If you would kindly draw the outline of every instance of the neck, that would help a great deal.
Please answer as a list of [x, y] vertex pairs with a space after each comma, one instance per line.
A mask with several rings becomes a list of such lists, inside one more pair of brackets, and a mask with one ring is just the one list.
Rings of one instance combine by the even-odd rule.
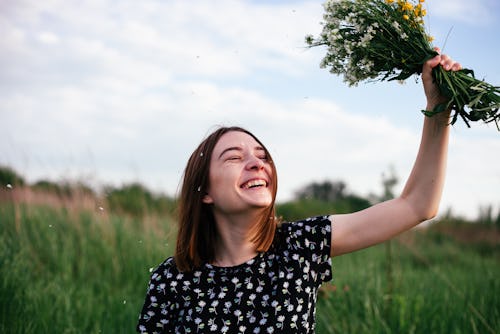
[[260, 215], [245, 215], [226, 217], [228, 216], [216, 216], [216, 219], [219, 238], [217, 242], [215, 258], [213, 264], [219, 266], [224, 267], [235, 266], [248, 261], [256, 256], [257, 254], [254, 243], [250, 240], [251, 238], [250, 232], [252, 228], [260, 219]]

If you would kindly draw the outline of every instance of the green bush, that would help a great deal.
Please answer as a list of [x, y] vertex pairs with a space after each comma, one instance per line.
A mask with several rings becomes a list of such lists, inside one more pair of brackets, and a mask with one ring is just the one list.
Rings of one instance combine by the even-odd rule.
[[108, 187], [105, 191], [108, 205], [110, 210], [117, 213], [125, 213], [137, 217], [142, 217], [148, 214], [166, 214], [171, 215], [175, 210], [175, 200], [166, 196], [160, 195], [155, 195], [142, 185], [138, 183], [134, 183], [118, 188], [112, 188]]
[[276, 207], [277, 215], [288, 221], [293, 221], [315, 215], [327, 215], [337, 213], [347, 213], [361, 210], [370, 206], [370, 202], [369, 201], [354, 195], [350, 195], [335, 201], [327, 201], [315, 199], [301, 199], [275, 205]]
[[5, 186], [9, 185], [14, 186], [22, 186], [26, 183], [25, 182], [24, 178], [11, 168], [9, 167], [0, 165], [0, 186], [4, 187]]

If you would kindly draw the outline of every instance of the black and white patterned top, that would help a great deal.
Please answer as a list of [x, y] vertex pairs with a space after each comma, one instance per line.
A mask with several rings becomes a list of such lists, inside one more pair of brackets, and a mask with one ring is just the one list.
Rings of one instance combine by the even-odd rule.
[[244, 333], [248, 334], [295, 333], [315, 333], [315, 308], [318, 289], [323, 282], [331, 280], [332, 276], [330, 258], [331, 223], [327, 216], [321, 216], [291, 223], [284, 223], [277, 229], [275, 241], [269, 251], [262, 253], [245, 263], [232, 267], [218, 267], [208, 264], [197, 270], [184, 273], [178, 272], [172, 257], [165, 260], [152, 274], [144, 304], [136, 330], [142, 333]]

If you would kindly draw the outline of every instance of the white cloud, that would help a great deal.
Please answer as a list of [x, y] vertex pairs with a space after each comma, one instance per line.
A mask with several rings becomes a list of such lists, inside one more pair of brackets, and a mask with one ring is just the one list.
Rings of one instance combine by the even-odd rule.
[[[444, 194], [447, 206], [452, 207], [457, 211], [477, 213], [480, 205], [493, 205], [494, 208], [500, 208], [500, 161], [500, 141], [495, 136], [482, 138], [471, 139], [463, 136], [463, 133], [457, 133], [452, 133], [451, 140], [447, 180]], [[496, 131], [493, 127], [486, 130], [492, 131]], [[475, 131], [470, 129], [466, 129], [463, 131]]]
[[51, 32], [47, 31], [43, 31], [38, 34], [38, 39], [41, 43], [48, 44], [55, 44], [59, 43], [60, 40], [58, 36], [55, 34]]

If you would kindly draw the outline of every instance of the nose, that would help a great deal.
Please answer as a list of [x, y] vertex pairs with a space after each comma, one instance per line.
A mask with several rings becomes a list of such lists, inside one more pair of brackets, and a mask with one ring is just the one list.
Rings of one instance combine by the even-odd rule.
[[260, 170], [264, 168], [264, 162], [259, 158], [255, 156], [251, 156], [247, 164], [247, 168], [251, 170], [251, 169]]

